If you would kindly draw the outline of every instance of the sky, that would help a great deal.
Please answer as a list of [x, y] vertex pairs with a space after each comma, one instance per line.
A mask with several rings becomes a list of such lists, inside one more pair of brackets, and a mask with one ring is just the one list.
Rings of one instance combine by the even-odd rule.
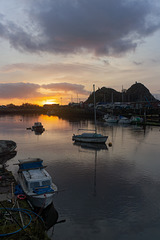
[[6, 0], [0, 0], [0, 100], [0, 105], [12, 104], [19, 105], [26, 103], [31, 103], [40, 105], [58, 103], [64, 105], [72, 101], [77, 102], [86, 100], [92, 91], [94, 83], [96, 89], [104, 87], [112, 88], [118, 91], [129, 88], [136, 82], [144, 84], [154, 96], [160, 99], [160, 83], [159, 79], [160, 73], [160, 4], [159, 0]]

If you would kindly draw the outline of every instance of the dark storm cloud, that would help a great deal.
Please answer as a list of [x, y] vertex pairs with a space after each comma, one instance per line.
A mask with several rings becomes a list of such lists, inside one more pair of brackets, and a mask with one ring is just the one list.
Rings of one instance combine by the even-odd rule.
[[9, 99], [16, 98], [25, 99], [30, 98], [47, 96], [47, 93], [43, 93], [39, 91], [40, 89], [43, 90], [43, 89], [52, 91], [49, 93], [48, 94], [49, 96], [54, 94], [60, 91], [67, 92], [71, 92], [78, 93], [83, 95], [87, 95], [90, 93], [89, 92], [85, 90], [83, 85], [74, 84], [68, 83], [55, 83], [43, 85], [41, 85], [30, 83], [25, 83], [21, 82], [19, 83], [0, 83], [0, 98], [3, 99]]
[[[31, 0], [26, 2], [29, 6], [27, 13], [29, 16], [30, 23], [28, 24], [28, 28], [23, 28], [12, 23], [4, 23], [0, 25], [0, 36], [9, 40], [11, 45], [20, 50], [24, 50], [30, 52], [42, 52], [69, 54], [70, 53], [76, 53], [80, 51], [86, 51], [94, 53], [96, 55], [119, 55], [135, 49], [142, 39], [154, 33], [160, 26], [157, 9], [154, 5], [155, 1], [143, 0], [75, 0], [49, 0], [41, 1]], [[33, 29], [39, 29], [34, 32]]]

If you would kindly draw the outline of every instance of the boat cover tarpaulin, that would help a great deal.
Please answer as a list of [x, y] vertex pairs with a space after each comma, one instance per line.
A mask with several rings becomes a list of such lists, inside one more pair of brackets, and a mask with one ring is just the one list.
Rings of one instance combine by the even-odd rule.
[[44, 161], [42, 160], [38, 160], [40, 161], [35, 161], [31, 162], [31, 161], [26, 162], [28, 161], [21, 163], [20, 162], [19, 168], [20, 170], [24, 170], [38, 168], [43, 168], [42, 162]]
[[24, 194], [24, 192], [20, 184], [19, 184], [15, 186], [15, 192], [14, 193], [15, 195]]
[[101, 134], [93, 133], [83, 133], [80, 135], [76, 135], [78, 138], [80, 136], [86, 138], [92, 138], [97, 137], [95, 138], [102, 137], [102, 135]]

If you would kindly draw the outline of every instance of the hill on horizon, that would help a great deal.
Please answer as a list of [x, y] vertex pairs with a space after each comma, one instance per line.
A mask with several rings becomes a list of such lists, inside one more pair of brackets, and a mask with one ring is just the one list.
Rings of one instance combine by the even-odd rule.
[[[142, 83], [137, 83], [137, 82], [131, 86], [128, 90], [124, 90], [121, 92], [119, 92], [111, 88], [102, 87], [102, 88], [97, 90], [95, 93], [96, 98], [96, 102], [142, 102], [146, 101], [149, 102], [158, 101], [150, 92]], [[93, 103], [94, 99], [93, 93], [91, 93], [87, 100], [86, 99], [85, 103]]]

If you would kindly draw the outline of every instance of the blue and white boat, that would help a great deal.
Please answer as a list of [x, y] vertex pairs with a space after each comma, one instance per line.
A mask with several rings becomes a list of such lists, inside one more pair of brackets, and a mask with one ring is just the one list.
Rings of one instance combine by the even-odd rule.
[[42, 165], [43, 161], [44, 160], [37, 158], [29, 158], [27, 159], [19, 160], [18, 180], [19, 184], [20, 184], [23, 191], [30, 203], [35, 207], [45, 208], [52, 203], [54, 195], [57, 190], [57, 186], [52, 182], [52, 179], [48, 172], [44, 169], [46, 167]]

